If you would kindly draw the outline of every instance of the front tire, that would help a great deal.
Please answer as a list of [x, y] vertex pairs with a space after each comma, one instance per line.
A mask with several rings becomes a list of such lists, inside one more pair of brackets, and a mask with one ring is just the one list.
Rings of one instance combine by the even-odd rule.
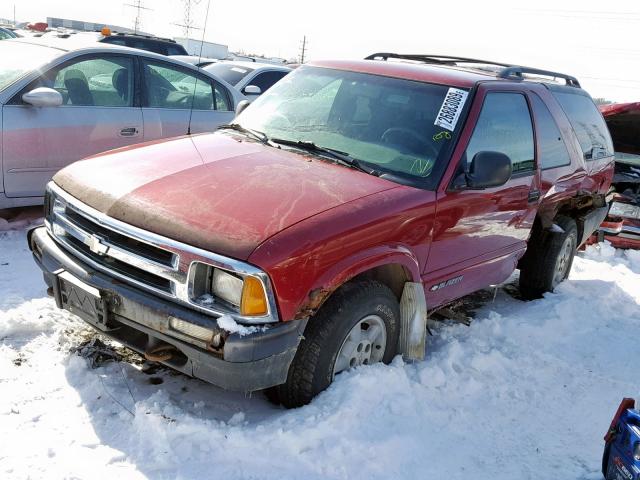
[[399, 331], [400, 314], [398, 302], [392, 291], [386, 286], [376, 281], [349, 282], [339, 288], [310, 320], [289, 370], [287, 382], [266, 391], [267, 398], [288, 408], [300, 407], [307, 404], [318, 394], [330, 385], [335, 376], [354, 367], [379, 362], [389, 363], [396, 354]]
[[528, 299], [540, 298], [544, 292], [551, 292], [563, 281], [567, 278], [570, 272], [577, 248], [578, 236], [578, 231], [576, 223], [571, 217], [560, 216], [555, 219], [555, 224], [561, 227], [564, 232], [544, 232], [532, 239], [520, 269], [520, 276], [519, 283], [521, 294]]

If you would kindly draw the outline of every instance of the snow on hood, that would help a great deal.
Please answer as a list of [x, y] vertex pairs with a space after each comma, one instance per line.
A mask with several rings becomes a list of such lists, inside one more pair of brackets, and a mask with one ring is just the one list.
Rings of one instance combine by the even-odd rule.
[[96, 209], [112, 217], [152, 232], [208, 250], [245, 260], [257, 246], [272, 235], [304, 219], [361, 197], [396, 187], [394, 183], [321, 160], [249, 141], [241, 141], [240, 137], [224, 133], [216, 133], [176, 139], [112, 151], [74, 164], [64, 169], [54, 177], [54, 181], [67, 192]]

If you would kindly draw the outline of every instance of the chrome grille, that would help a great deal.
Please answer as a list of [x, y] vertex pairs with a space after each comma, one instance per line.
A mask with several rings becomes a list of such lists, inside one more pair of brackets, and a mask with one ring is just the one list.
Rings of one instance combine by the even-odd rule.
[[[204, 312], [218, 316], [231, 315], [241, 322], [252, 323], [266, 323], [278, 320], [275, 299], [268, 276], [261, 270], [251, 265], [210, 252], [198, 249], [132, 226], [109, 217], [72, 197], [51, 182], [47, 188], [48, 214], [46, 220], [48, 230], [55, 240], [80, 260], [99, 270], [133, 285]], [[220, 304], [213, 306], [199, 304], [190, 296], [193, 290], [190, 269], [194, 262], [203, 263], [244, 276], [252, 276], [261, 280], [267, 295], [269, 311], [267, 315], [260, 317], [244, 317], [237, 311]]]

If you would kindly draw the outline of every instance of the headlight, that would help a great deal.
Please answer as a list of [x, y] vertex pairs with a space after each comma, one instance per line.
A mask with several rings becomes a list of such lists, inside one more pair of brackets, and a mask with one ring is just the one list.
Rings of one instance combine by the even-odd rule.
[[640, 442], [636, 442], [634, 446], [633, 454], [634, 458], [636, 461], [640, 461]]
[[238, 314], [245, 317], [261, 317], [269, 314], [267, 295], [262, 281], [256, 276], [227, 271], [201, 262], [194, 262], [191, 267], [190, 274], [190, 297], [193, 302], [203, 307], [215, 310], [223, 309], [225, 313]]
[[635, 206], [631, 204], [624, 203], [618, 202], [613, 202], [610, 207], [609, 214], [611, 216], [627, 218], [635, 219], [640, 220], [640, 206]]
[[230, 303], [236, 307], [240, 306], [242, 298], [243, 280], [236, 276], [214, 267], [211, 289], [214, 296]]

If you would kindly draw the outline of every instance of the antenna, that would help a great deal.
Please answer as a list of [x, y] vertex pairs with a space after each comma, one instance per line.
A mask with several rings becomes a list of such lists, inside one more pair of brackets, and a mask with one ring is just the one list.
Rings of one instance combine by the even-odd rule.
[[[207, 24], [211, 0], [208, 0], [203, 29], [200, 46], [198, 60], [198, 64], [197, 68], [200, 69], [200, 65], [202, 56], [202, 53]], [[191, 135], [191, 126], [193, 111], [193, 106], [195, 98], [198, 79], [196, 77], [196, 81], [194, 84], [194, 90], [192, 96], [189, 118], [188, 126], [187, 135]], [[215, 103], [215, 93], [213, 90], [212, 93]]]

